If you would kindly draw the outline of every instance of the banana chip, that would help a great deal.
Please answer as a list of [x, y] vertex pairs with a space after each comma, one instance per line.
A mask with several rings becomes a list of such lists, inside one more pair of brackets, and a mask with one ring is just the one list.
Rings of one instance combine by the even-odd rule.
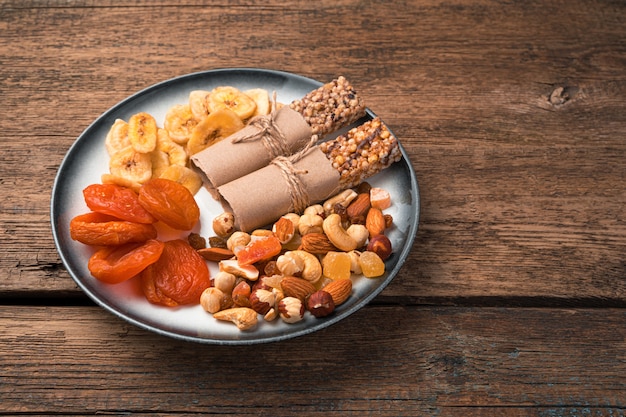
[[211, 92], [204, 90], [195, 90], [190, 92], [189, 97], [189, 105], [191, 112], [196, 120], [199, 122], [208, 116], [209, 110], [207, 104], [207, 98]]
[[171, 166], [169, 158], [169, 155], [165, 152], [156, 149], [150, 153], [152, 166], [152, 178], [160, 177], [163, 172]]
[[112, 174], [101, 174], [101, 182], [104, 184], [114, 184], [129, 188], [138, 193], [140, 188], [141, 188], [141, 184]]
[[105, 139], [105, 146], [110, 157], [111, 156], [118, 151], [123, 149], [131, 145], [130, 140], [128, 136], [128, 123], [121, 119], [116, 119], [114, 123], [111, 127]]
[[164, 129], [158, 129], [157, 134], [157, 140], [156, 149], [167, 154], [169, 161], [169, 165], [178, 165], [185, 166], [188, 161], [188, 156], [186, 151], [184, 147], [171, 140], [168, 132]]
[[184, 186], [194, 195], [199, 191], [202, 186], [202, 178], [197, 172], [190, 168], [177, 165], [171, 165], [158, 177], [168, 179], [177, 182]]
[[191, 109], [190, 105], [176, 105], [170, 108], [166, 114], [164, 121], [164, 128], [168, 131], [170, 139], [179, 144], [184, 145], [189, 140], [191, 133], [198, 122]]
[[150, 154], [148, 153], [137, 152], [133, 146], [128, 146], [112, 155], [109, 162], [109, 170], [112, 175], [123, 178], [126, 180], [142, 184], [152, 177], [152, 163]]
[[131, 116], [128, 123], [128, 135], [132, 146], [135, 151], [142, 153], [149, 153], [155, 149], [157, 136], [157, 126], [155, 118], [148, 113], [142, 112]]
[[223, 139], [238, 131], [244, 127], [244, 123], [235, 112], [227, 108], [222, 108], [212, 112], [202, 121], [195, 128], [187, 144], [187, 151], [189, 155], [195, 154], [205, 149]]
[[254, 114], [257, 106], [254, 100], [236, 88], [231, 86], [221, 86], [212, 90], [207, 98], [207, 104], [210, 114], [220, 109], [226, 108], [235, 112], [241, 120], [246, 120]]
[[254, 88], [256, 89], [247, 90], [243, 92], [255, 102], [256, 106], [256, 110], [252, 116], [266, 115], [271, 112], [271, 106], [270, 97], [268, 91], [264, 89], [260, 88]]

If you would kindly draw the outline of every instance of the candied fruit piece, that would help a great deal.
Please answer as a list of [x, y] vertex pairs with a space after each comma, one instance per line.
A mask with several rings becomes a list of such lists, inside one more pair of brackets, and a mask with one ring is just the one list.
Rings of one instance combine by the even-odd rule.
[[381, 210], [385, 210], [391, 206], [391, 198], [389, 192], [381, 188], [375, 187], [370, 189], [370, 196], [371, 206], [377, 208]]
[[279, 254], [282, 249], [282, 246], [278, 238], [274, 236], [270, 236], [266, 237], [260, 238], [251, 241], [250, 243], [237, 252], [237, 260], [240, 265], [251, 265], [257, 262], [271, 259], [273, 257]]
[[369, 251], [365, 251], [360, 254], [359, 261], [364, 276], [370, 278], [378, 277], [384, 274], [385, 270], [385, 265], [382, 259], [375, 252]]
[[345, 252], [341, 252], [329, 251], [322, 261], [323, 275], [334, 280], [341, 279], [350, 279], [351, 273], [351, 259], [349, 254]]

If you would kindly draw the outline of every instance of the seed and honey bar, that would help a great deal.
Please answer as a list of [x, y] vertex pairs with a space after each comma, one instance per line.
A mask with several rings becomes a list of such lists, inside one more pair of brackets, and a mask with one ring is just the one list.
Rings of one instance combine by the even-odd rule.
[[379, 117], [375, 118], [349, 130], [347, 133], [329, 141], [321, 143], [319, 147], [331, 162], [333, 167], [340, 173], [339, 186], [344, 189], [356, 186], [369, 177], [381, 171], [395, 162], [400, 160], [402, 155], [396, 138], [391, 133]]
[[397, 140], [386, 127], [379, 118], [374, 118], [336, 138], [289, 157], [279, 157], [266, 166], [217, 188], [218, 193], [226, 211], [233, 213], [238, 230], [250, 231], [271, 223], [283, 214], [289, 212], [300, 212], [309, 205], [326, 199], [342, 190], [355, 186], [401, 159], [401, 152]]
[[338, 78], [310, 92], [300, 99], [295, 100], [289, 104], [289, 107], [301, 114], [305, 120], [311, 127], [313, 134], [321, 138], [330, 133], [337, 131], [343, 127], [355, 122], [365, 115], [366, 106], [363, 101], [352, 86], [343, 75]]

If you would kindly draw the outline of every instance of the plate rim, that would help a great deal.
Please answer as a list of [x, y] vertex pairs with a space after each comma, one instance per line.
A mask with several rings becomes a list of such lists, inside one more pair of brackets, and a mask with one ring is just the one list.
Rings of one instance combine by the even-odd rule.
[[[303, 336], [321, 330], [347, 318], [361, 309], [379, 295], [391, 282], [402, 268], [412, 249], [419, 226], [421, 210], [420, 190], [416, 174], [406, 151], [398, 138], [398, 142], [402, 158], [400, 162], [407, 171], [410, 182], [410, 194], [414, 197], [410, 207], [411, 217], [404, 244], [393, 267], [381, 283], [341, 313], [326, 318], [318, 324], [290, 332], [258, 338], [246, 339], [224, 339], [187, 335], [154, 326], [122, 312], [118, 306], [113, 306], [103, 300], [82, 281], [72, 269], [61, 244], [61, 240], [58, 233], [59, 217], [57, 211], [59, 192], [62, 186], [62, 172], [68, 168], [71, 157], [85, 141], [83, 138], [110, 114], [114, 113], [132, 102], [145, 95], [168, 86], [197, 78], [210, 78], [221, 74], [230, 75], [241, 73], [261, 75], [273, 75], [321, 86], [322, 82], [305, 76], [285, 71], [255, 67], [225, 67], [184, 74], [158, 82], [141, 89], [118, 102], [102, 113], [87, 126], [71, 144], [58, 167], [51, 192], [50, 207], [51, 226], [56, 249], [65, 269], [77, 286], [97, 305], [117, 317], [144, 330], [175, 339], [203, 344], [226, 345], [250, 345], [277, 342]], [[372, 118], [378, 116], [368, 107], [366, 111], [367, 117]], [[397, 137], [390, 127], [391, 133]]]

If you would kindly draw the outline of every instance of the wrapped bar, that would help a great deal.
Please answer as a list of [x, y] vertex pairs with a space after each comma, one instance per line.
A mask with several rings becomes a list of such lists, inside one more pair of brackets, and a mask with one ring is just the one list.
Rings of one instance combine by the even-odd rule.
[[275, 159], [267, 166], [245, 176], [225, 184], [217, 189], [226, 211], [232, 212], [238, 229], [248, 231], [270, 224], [282, 215], [289, 212], [302, 212], [307, 206], [324, 200], [347, 188], [355, 186], [401, 159], [401, 153], [397, 140], [378, 117], [351, 129], [344, 135], [295, 155], [289, 158], [281, 157]]
[[366, 108], [362, 100], [345, 77], [341, 76], [268, 115], [259, 117], [250, 122], [244, 129], [192, 156], [191, 161], [203, 172], [205, 186], [215, 197], [215, 189], [220, 186], [261, 168], [277, 157], [291, 155], [314, 144], [325, 135], [332, 133], [364, 117]]

